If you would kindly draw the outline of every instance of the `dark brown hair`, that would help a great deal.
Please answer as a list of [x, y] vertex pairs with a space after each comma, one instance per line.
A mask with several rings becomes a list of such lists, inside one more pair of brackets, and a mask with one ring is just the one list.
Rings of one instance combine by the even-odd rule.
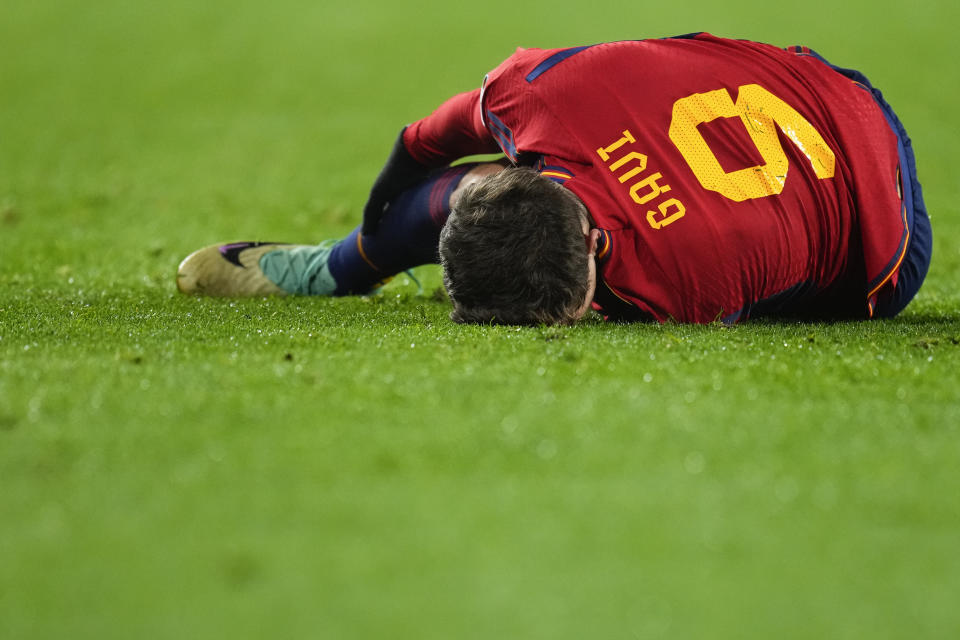
[[573, 193], [530, 169], [509, 168], [464, 189], [441, 233], [439, 250], [444, 272], [444, 283], [454, 306], [450, 319], [463, 323], [530, 324], [568, 324], [574, 322], [588, 292], [588, 267], [582, 221], [589, 218], [585, 207]]

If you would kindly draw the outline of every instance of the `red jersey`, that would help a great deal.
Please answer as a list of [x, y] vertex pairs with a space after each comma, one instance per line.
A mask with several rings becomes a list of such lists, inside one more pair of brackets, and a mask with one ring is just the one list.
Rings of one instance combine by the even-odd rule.
[[487, 76], [482, 89], [453, 97], [429, 117], [407, 128], [403, 141], [416, 160], [435, 166], [469, 154], [501, 150], [515, 163], [532, 164], [581, 198], [602, 234], [595, 307], [604, 313], [686, 322], [734, 321], [766, 310], [832, 312], [826, 299], [839, 288], [861, 292], [865, 316], [870, 298], [895, 283], [895, 273], [907, 245], [907, 226], [900, 194], [897, 139], [871, 93], [802, 48], [787, 51], [769, 45], [699, 34], [683, 38], [609, 43], [568, 49], [520, 49]]

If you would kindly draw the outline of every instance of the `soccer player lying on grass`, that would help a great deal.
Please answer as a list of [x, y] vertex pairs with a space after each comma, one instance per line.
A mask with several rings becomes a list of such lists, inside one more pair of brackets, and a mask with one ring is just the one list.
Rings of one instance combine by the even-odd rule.
[[[894, 317], [917, 293], [929, 266], [932, 234], [916, 175], [911, 142], [893, 111], [861, 73], [832, 66], [813, 51], [695, 34], [676, 38], [610, 43], [556, 50], [520, 49], [485, 78], [482, 88], [450, 98], [431, 115], [405, 128], [371, 191], [361, 226], [340, 242], [315, 246], [243, 243], [207, 247], [189, 256], [180, 266], [177, 285], [184, 292], [226, 296], [274, 294], [341, 295], [368, 293], [393, 274], [423, 263], [441, 261], [455, 321], [505, 324], [573, 323], [592, 307], [610, 319], [729, 323], [759, 315], [841, 318]], [[505, 163], [449, 165], [464, 156], [502, 151]]]

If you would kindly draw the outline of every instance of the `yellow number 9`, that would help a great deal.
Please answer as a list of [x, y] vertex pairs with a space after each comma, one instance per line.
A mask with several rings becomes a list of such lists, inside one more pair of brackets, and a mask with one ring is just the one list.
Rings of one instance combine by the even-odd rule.
[[[739, 87], [737, 101], [733, 101], [725, 89], [695, 94], [680, 99], [674, 102], [669, 136], [703, 187], [737, 202], [779, 194], [783, 190], [787, 175], [789, 162], [776, 133], [776, 126], [789, 138], [808, 159], [818, 179], [833, 178], [835, 169], [835, 155], [814, 127], [798, 112], [778, 97], [759, 85], [751, 84]], [[750, 137], [760, 153], [765, 164], [726, 173], [697, 128], [699, 124], [709, 122], [717, 117], [740, 117]]]

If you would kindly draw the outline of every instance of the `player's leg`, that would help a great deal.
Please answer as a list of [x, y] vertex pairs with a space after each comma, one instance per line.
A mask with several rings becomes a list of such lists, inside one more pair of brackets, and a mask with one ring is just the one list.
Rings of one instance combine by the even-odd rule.
[[364, 294], [368, 292], [397, 273], [415, 266], [438, 261], [437, 248], [440, 232], [460, 191], [468, 185], [503, 169], [501, 164], [485, 163], [462, 165], [441, 170], [407, 191], [392, 203], [376, 235], [361, 235], [359, 226], [340, 242], [328, 242], [313, 246], [247, 242], [211, 246], [193, 253], [181, 263], [177, 276], [178, 288], [183, 292], [219, 296], [253, 296], [277, 294], [328, 295]]
[[501, 164], [467, 164], [449, 168], [434, 174], [424, 182], [406, 191], [391, 204], [375, 235], [363, 235], [359, 226], [332, 249], [328, 262], [329, 271], [338, 285], [332, 295], [364, 294], [380, 284], [383, 280], [414, 266], [439, 262], [438, 245], [440, 233], [461, 190], [485, 176], [503, 170]]

